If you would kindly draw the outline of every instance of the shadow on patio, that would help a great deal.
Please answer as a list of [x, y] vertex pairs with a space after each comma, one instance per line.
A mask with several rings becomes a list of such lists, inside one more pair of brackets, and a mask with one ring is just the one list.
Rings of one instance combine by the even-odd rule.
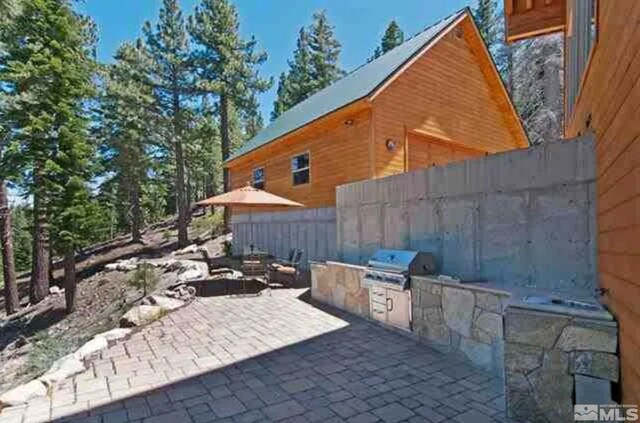
[[[336, 421], [390, 422], [405, 421], [504, 421], [504, 403], [500, 381], [464, 362], [431, 349], [409, 337], [341, 312], [274, 293], [273, 297], [263, 296], [248, 298], [200, 298], [194, 303], [137, 332], [132, 338], [107, 350], [101, 360], [94, 360], [90, 371], [77, 377], [70, 389], [54, 392], [50, 405], [51, 422], [169, 422]], [[45, 421], [30, 413], [31, 404], [23, 412], [24, 422]], [[114, 371], [103, 371], [105, 362], [111, 362]], [[105, 383], [108, 394], [98, 395]], [[119, 347], [126, 355], [118, 355]]]

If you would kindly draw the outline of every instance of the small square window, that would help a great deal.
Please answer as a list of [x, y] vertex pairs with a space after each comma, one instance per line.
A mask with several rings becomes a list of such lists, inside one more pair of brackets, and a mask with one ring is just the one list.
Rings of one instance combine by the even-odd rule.
[[310, 179], [310, 166], [309, 153], [305, 153], [293, 157], [291, 167], [292, 165], [292, 182], [294, 186], [301, 185], [309, 183]]
[[261, 167], [253, 170], [253, 186], [256, 188], [264, 190], [265, 188], [265, 176], [264, 169], [265, 168]]

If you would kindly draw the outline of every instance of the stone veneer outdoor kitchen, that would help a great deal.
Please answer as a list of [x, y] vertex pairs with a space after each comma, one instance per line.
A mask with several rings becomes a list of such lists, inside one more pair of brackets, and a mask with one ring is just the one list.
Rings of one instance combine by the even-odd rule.
[[449, 352], [458, 352], [478, 366], [499, 375], [503, 373], [503, 313], [510, 295], [508, 292], [477, 287], [470, 284], [446, 282], [430, 277], [411, 277], [413, 332], [427, 339], [439, 349]]
[[610, 314], [605, 310], [595, 311], [569, 310], [565, 307], [521, 304], [510, 305], [505, 312], [505, 389], [508, 417], [525, 418], [532, 421], [555, 422], [573, 422], [573, 404], [611, 404], [612, 382], [618, 382], [619, 374], [617, 327]]

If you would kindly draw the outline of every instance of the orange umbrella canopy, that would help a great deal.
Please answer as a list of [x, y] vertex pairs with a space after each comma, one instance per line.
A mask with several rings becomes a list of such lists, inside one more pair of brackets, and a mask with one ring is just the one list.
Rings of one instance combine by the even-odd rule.
[[259, 207], [304, 207], [304, 205], [253, 187], [249, 185], [244, 187], [203, 200], [197, 203], [200, 206], [236, 206]]

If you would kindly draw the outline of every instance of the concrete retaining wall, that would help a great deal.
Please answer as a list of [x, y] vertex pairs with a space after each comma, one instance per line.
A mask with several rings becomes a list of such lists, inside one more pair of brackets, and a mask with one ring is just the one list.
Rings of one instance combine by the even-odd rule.
[[513, 286], [525, 286], [564, 291], [577, 290], [590, 293], [595, 287], [596, 264], [595, 211], [595, 168], [593, 139], [581, 139], [544, 145], [384, 178], [340, 186], [337, 190], [337, 212], [338, 254], [341, 261], [362, 265], [377, 247], [402, 248], [433, 252], [438, 259], [441, 273], [467, 280], [488, 280]]
[[306, 209], [278, 212], [237, 214], [232, 216], [231, 225], [234, 236], [233, 241], [234, 254], [242, 254], [244, 249], [252, 244], [259, 250], [267, 251], [277, 257], [286, 258], [291, 248], [298, 248], [304, 250], [304, 267], [308, 269], [308, 260], [323, 261], [336, 259], [336, 212], [334, 208], [320, 208], [316, 209]]

